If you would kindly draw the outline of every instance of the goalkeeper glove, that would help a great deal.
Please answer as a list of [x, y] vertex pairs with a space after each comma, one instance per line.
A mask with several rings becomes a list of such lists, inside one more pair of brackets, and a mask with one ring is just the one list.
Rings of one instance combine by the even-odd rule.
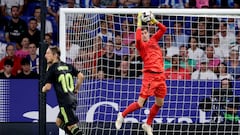
[[157, 21], [152, 13], [151, 16], [150, 24], [151, 22], [151, 24], [155, 24], [158, 23], [158, 19]]
[[138, 14], [137, 26], [140, 27], [142, 26], [142, 18], [141, 20], [142, 16], [142, 13], [140, 11]]

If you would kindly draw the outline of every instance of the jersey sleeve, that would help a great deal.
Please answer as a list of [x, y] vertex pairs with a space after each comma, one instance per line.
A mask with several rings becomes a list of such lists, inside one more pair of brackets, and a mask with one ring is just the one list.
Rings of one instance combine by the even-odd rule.
[[159, 22], [160, 23], [157, 23], [159, 29], [153, 36], [153, 37], [156, 41], [160, 40], [160, 39], [166, 31], [167, 30], [166, 26]]

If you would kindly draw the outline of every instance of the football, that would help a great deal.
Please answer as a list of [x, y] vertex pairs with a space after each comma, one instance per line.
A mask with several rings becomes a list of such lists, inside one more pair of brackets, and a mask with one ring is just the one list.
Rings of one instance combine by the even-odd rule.
[[145, 22], [145, 23], [150, 21], [152, 16], [152, 15], [151, 11], [145, 11], [147, 12], [143, 12], [142, 15], [142, 21]]

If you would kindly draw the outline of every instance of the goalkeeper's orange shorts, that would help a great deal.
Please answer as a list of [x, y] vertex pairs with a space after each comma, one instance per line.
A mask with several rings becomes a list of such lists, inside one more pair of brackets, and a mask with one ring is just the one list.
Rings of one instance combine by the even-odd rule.
[[142, 88], [141, 86], [140, 96], [143, 98], [148, 98], [150, 96], [155, 96], [160, 98], [164, 98], [166, 95], [167, 91], [167, 87], [165, 79], [165, 75], [164, 73], [152, 72], [144, 72], [142, 82]]

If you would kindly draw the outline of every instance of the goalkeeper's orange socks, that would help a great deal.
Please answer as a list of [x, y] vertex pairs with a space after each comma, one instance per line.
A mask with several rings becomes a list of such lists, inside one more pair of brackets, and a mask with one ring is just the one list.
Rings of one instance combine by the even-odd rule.
[[122, 113], [122, 116], [124, 117], [128, 116], [126, 115], [132, 112], [141, 108], [139, 104], [137, 103], [139, 102], [135, 102], [131, 103]]
[[153, 104], [150, 110], [150, 114], [149, 115], [146, 123], [149, 125], [151, 125], [153, 120], [157, 114], [159, 110], [159, 109], [162, 107], [155, 104]]

